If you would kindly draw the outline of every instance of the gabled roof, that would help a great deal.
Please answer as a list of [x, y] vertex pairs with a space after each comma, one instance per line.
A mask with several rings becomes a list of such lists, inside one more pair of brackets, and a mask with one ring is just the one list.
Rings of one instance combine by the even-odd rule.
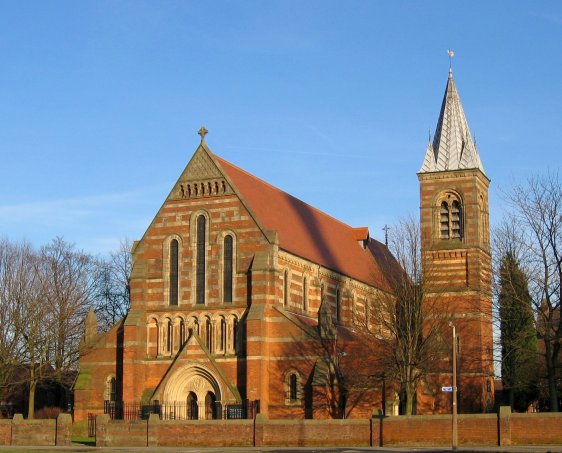
[[451, 70], [450, 71], [433, 142], [428, 145], [424, 161], [419, 173], [466, 169], [480, 169], [484, 174], [484, 169], [470, 131], [456, 87]]
[[[358, 230], [351, 227], [321, 211], [273, 186], [214, 154], [211, 154], [233, 184], [235, 188], [265, 230], [273, 230], [277, 232], [280, 249], [317, 263], [325, 267], [384, 290], [391, 290], [388, 282], [389, 272], [395, 272], [396, 267], [378, 261], [377, 257], [385, 257], [392, 256], [383, 244], [373, 239], [368, 239], [367, 246], [363, 247], [358, 241]], [[361, 236], [367, 239], [366, 228]]]

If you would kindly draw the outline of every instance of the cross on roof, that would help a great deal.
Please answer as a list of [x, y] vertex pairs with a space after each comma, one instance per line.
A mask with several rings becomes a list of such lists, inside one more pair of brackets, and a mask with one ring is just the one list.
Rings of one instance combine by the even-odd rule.
[[199, 130], [198, 133], [201, 137], [201, 143], [205, 143], [205, 136], [207, 135], [208, 131], [203, 125]]
[[381, 229], [385, 232], [385, 245], [388, 246], [388, 232], [391, 228], [387, 225], [385, 224], [384, 228]]

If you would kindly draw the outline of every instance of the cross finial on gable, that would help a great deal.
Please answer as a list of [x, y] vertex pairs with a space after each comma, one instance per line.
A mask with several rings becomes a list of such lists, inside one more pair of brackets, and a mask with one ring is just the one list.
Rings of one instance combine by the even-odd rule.
[[205, 136], [207, 135], [208, 131], [203, 125], [199, 130], [198, 133], [201, 137], [201, 144], [205, 143]]
[[385, 232], [385, 244], [388, 248], [388, 233], [391, 228], [387, 225], [385, 224], [384, 228], [381, 229]]

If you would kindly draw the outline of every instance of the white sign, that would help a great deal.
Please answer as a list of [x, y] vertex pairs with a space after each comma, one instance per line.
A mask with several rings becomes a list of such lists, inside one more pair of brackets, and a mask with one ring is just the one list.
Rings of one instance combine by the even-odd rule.
[[453, 391], [453, 387], [451, 386], [443, 386], [441, 390], [444, 392], [451, 392]]

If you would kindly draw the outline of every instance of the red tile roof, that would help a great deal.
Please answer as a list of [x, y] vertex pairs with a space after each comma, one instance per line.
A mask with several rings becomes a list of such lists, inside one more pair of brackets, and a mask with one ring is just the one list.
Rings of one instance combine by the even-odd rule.
[[372, 238], [364, 249], [357, 239], [359, 235], [366, 239], [367, 228], [355, 229], [258, 178], [242, 169], [213, 154], [213, 156], [233, 183], [247, 205], [265, 229], [278, 231], [279, 248], [353, 278], [384, 290], [389, 290], [388, 277], [400, 268], [386, 247]]

